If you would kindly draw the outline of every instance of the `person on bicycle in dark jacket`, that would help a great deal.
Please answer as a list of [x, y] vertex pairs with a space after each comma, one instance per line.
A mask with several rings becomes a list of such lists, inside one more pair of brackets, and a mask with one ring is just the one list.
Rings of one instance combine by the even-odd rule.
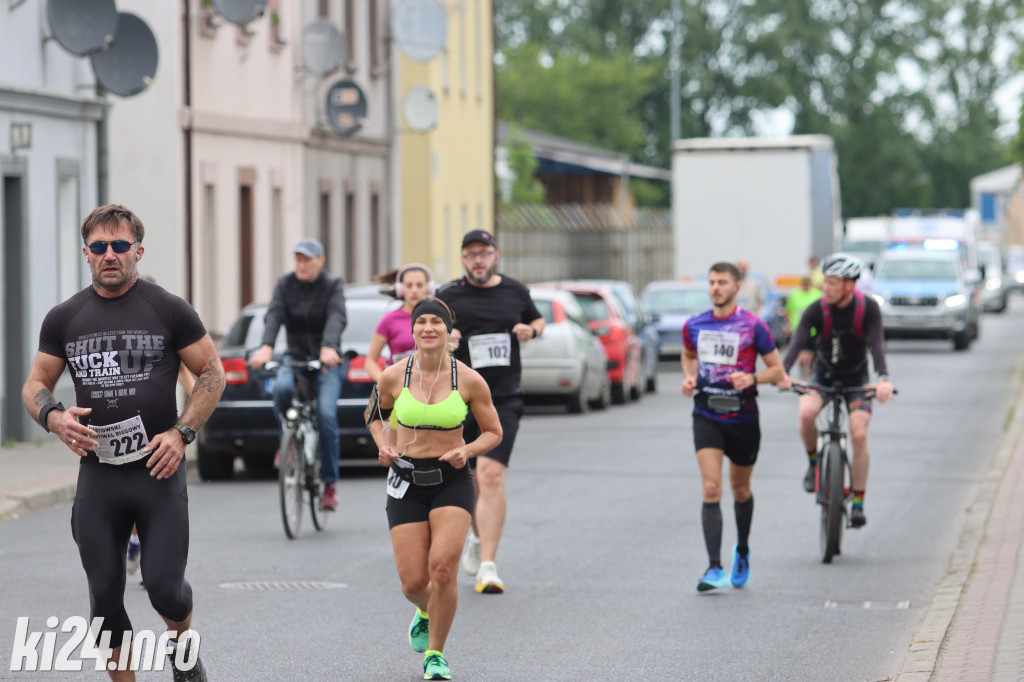
[[[867, 356], [870, 349], [877, 378], [876, 395], [883, 404], [892, 397], [892, 385], [888, 377], [880, 307], [872, 297], [863, 295], [855, 286], [864, 268], [861, 260], [849, 254], [837, 253], [825, 259], [821, 266], [824, 277], [822, 299], [809, 305], [802, 315], [782, 363], [787, 375], [777, 384], [782, 390], [792, 387], [792, 378], [787, 374], [802, 349], [813, 343], [816, 357], [811, 383], [826, 386], [869, 386]], [[853, 455], [851, 465], [853, 499], [850, 520], [851, 526], [856, 529], [866, 524], [863, 503], [870, 462], [867, 435], [871, 414], [871, 399], [857, 396], [848, 399], [849, 429]], [[817, 461], [817, 442], [816, 417], [823, 405], [821, 394], [813, 393], [799, 397], [799, 432], [810, 463], [803, 482], [805, 491], [814, 493]], [[812, 340], [811, 329], [817, 330]]]
[[[339, 428], [337, 420], [337, 402], [341, 389], [341, 337], [346, 325], [346, 313], [343, 280], [322, 270], [325, 262], [323, 245], [315, 239], [303, 238], [294, 247], [295, 271], [279, 277], [266, 313], [262, 345], [251, 357], [248, 364], [255, 368], [262, 368], [272, 357], [275, 340], [283, 323], [287, 332], [287, 360], [320, 360], [322, 367], [317, 377], [317, 407], [322, 476], [325, 488], [321, 501], [323, 511], [333, 511], [337, 508], [336, 485], [339, 469]], [[294, 379], [291, 368], [281, 367], [277, 372], [274, 388], [275, 415], [280, 424], [285, 411], [291, 403]]]

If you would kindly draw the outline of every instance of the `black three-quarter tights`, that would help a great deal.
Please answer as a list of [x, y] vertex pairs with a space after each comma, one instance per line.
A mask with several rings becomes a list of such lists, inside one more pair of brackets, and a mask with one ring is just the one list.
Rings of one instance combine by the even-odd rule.
[[81, 463], [71, 521], [72, 530], [88, 580], [91, 606], [90, 620], [103, 616], [103, 631], [111, 631], [110, 647], [120, 646], [124, 631], [133, 629], [124, 606], [126, 574], [126, 551], [133, 524], [137, 524], [141, 545], [141, 569], [152, 606], [162, 616], [173, 621], [185, 621], [192, 609], [192, 591], [184, 576], [189, 544], [188, 504], [185, 466], [180, 467], [170, 479], [158, 480], [143, 466], [113, 466], [86, 459]]

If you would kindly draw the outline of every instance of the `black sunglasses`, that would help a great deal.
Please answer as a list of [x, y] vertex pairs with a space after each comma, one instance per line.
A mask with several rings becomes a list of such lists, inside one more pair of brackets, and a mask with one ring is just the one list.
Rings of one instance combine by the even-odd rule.
[[116, 240], [111, 242], [103, 241], [97, 241], [88, 245], [89, 250], [96, 255], [101, 255], [105, 254], [109, 245], [113, 250], [115, 254], [122, 254], [128, 252], [136, 242], [123, 240]]

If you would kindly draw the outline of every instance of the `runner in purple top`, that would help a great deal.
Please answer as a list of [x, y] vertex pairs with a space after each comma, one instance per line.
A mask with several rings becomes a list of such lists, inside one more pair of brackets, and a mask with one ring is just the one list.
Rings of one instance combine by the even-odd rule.
[[[683, 350], [681, 361], [684, 377], [682, 392], [687, 397], [694, 396], [693, 429], [696, 454], [703, 482], [702, 523], [710, 565], [697, 584], [698, 591], [704, 592], [728, 586], [743, 587], [749, 580], [749, 551], [748, 540], [753, 511], [753, 501], [750, 482], [760, 443], [760, 431], [756, 399], [758, 383], [774, 383], [784, 376], [779, 354], [769, 329], [761, 319], [736, 305], [736, 296], [741, 286], [740, 271], [732, 263], [716, 263], [710, 267], [708, 282], [713, 309], [688, 319], [682, 330]], [[730, 459], [729, 477], [733, 495], [737, 530], [737, 543], [733, 549], [733, 561], [730, 575], [725, 574], [720, 555], [723, 522], [720, 506], [722, 491], [722, 466], [724, 456]], [[766, 368], [756, 373], [757, 355], [763, 358]]]
[[367, 372], [376, 383], [383, 373], [379, 360], [384, 346], [388, 345], [392, 363], [416, 350], [416, 345], [411, 332], [412, 324], [411, 312], [419, 302], [428, 296], [432, 296], [436, 289], [433, 274], [428, 266], [417, 263], [410, 263], [398, 269], [376, 276], [375, 280], [383, 284], [381, 291], [403, 302], [402, 307], [384, 315], [377, 326], [368, 351], [365, 366]]

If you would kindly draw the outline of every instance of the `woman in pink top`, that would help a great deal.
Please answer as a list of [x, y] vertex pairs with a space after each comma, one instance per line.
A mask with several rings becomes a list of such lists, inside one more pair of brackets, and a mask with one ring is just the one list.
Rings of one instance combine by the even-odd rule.
[[416, 349], [411, 330], [412, 323], [411, 312], [418, 302], [424, 298], [433, 294], [436, 287], [430, 267], [417, 263], [410, 263], [398, 269], [376, 276], [375, 280], [383, 284], [382, 291], [404, 302], [402, 307], [384, 315], [377, 326], [368, 351], [365, 366], [367, 372], [376, 383], [383, 372], [379, 365], [379, 358], [385, 344], [389, 347], [393, 363], [397, 356], [407, 355]]

